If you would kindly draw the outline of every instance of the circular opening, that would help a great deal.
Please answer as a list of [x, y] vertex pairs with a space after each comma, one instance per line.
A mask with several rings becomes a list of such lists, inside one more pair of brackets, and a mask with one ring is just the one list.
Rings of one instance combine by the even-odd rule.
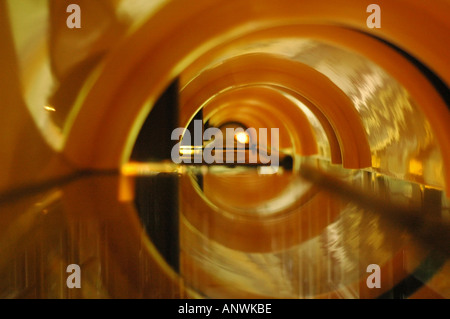
[[[305, 9], [307, 13], [295, 14], [282, 5], [272, 6], [265, 2], [256, 12], [246, 3], [217, 7], [198, 4], [176, 25], [171, 24], [166, 34], [155, 36], [153, 44], [138, 45], [150, 29], [168, 17], [173, 7], [169, 6], [130, 38], [137, 51], [129, 53], [135, 58], [134, 64], [126, 62], [118, 73], [128, 80], [111, 84], [122, 88], [115, 96], [100, 103], [112, 107], [113, 111], [128, 103], [132, 109], [119, 123], [119, 145], [127, 145], [123, 154], [129, 155], [130, 141], [136, 141], [131, 157], [133, 161], [173, 162], [172, 147], [179, 140], [171, 138], [174, 128], [192, 131], [191, 151], [183, 154], [191, 159], [191, 165], [169, 166], [177, 173], [176, 182], [170, 182], [170, 193], [177, 195], [176, 213], [179, 250], [182, 262], [177, 264], [180, 274], [187, 277], [196, 272], [202, 280], [192, 280], [188, 283], [207, 296], [222, 296], [237, 290], [243, 295], [275, 296], [275, 292], [284, 291], [286, 296], [318, 296], [336, 291], [336, 285], [350, 287], [366, 273], [360, 265], [375, 259], [377, 263], [387, 265], [404, 242], [401, 233], [388, 231], [383, 222], [345, 200], [337, 199], [322, 191], [303, 191], [297, 175], [301, 163], [306, 162], [341, 175], [348, 181], [388, 197], [399, 199], [409, 204], [415, 201], [410, 190], [419, 187], [424, 193], [431, 188], [443, 190], [448, 180], [448, 169], [442, 173], [449, 152], [446, 143], [448, 129], [442, 124], [449, 115], [436, 91], [411, 62], [387, 44], [357, 30], [340, 27], [330, 21], [345, 23], [347, 15], [335, 6], [325, 9], [323, 17], [312, 24], [306, 18], [315, 4]], [[203, 163], [205, 143], [217, 140], [202, 138], [207, 128], [220, 128], [227, 123], [241, 123], [241, 128], [279, 129], [278, 157], [281, 165], [284, 156], [289, 164], [281, 170], [265, 176], [242, 163]], [[297, 270], [308, 267], [314, 269], [317, 280], [310, 286], [322, 288], [308, 290], [299, 280], [293, 288], [293, 274], [278, 263], [283, 257]], [[266, 278], [250, 271], [256, 267], [278, 275]], [[257, 150], [273, 151], [272, 143], [261, 144], [257, 133]], [[233, 141], [233, 153], [240, 144], [234, 133], [228, 140]], [[216, 291], [210, 282], [221, 282], [223, 290]], [[331, 284], [326, 284], [331, 271], [338, 271]], [[195, 119], [200, 121], [200, 139], [195, 131]], [[341, 13], [336, 21], [332, 19], [331, 8]], [[161, 217], [161, 209], [153, 209], [154, 219]], [[241, 282], [235, 290], [228, 289], [230, 283]], [[107, 87], [110, 83], [106, 71], [102, 79]], [[337, 270], [329, 265], [334, 260], [342, 267]], [[108, 152], [101, 158], [109, 164]], [[369, 255], [374, 245], [378, 253]], [[391, 181], [401, 179], [400, 186]], [[90, 103], [102, 97], [93, 96]], [[253, 144], [249, 133], [249, 149]], [[295, 6], [294, 1], [282, 3]], [[136, 127], [143, 127], [138, 135]]]

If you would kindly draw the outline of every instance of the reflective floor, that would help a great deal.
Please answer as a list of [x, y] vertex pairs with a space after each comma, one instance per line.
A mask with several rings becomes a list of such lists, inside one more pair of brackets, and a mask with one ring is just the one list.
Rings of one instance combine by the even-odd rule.
[[[356, 203], [328, 192], [302, 179], [294, 172], [280, 170], [276, 175], [260, 175], [255, 168], [185, 167], [180, 172], [149, 172], [133, 176], [112, 173], [81, 176], [63, 184], [27, 194], [1, 203], [3, 217], [0, 222], [0, 298], [7, 298], [333, 298], [450, 298], [450, 264], [444, 254], [425, 245], [406, 229], [397, 228], [385, 215], [363, 209]], [[384, 197], [388, 201], [414, 207], [426, 207], [425, 214], [439, 218], [444, 222], [449, 221], [449, 203], [440, 190], [406, 182], [365, 171], [336, 169], [330, 166], [328, 170], [350, 185]], [[81, 289], [68, 289], [66, 266], [77, 263], [81, 269]], [[366, 267], [375, 263], [381, 268], [381, 288], [368, 289], [366, 282], [369, 274]]]

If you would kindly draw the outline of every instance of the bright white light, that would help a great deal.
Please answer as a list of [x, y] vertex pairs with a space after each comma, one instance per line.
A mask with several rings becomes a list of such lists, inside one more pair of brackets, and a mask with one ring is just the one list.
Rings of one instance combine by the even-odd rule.
[[247, 144], [249, 141], [249, 135], [245, 132], [240, 132], [235, 135], [235, 139], [240, 143], [243, 144]]

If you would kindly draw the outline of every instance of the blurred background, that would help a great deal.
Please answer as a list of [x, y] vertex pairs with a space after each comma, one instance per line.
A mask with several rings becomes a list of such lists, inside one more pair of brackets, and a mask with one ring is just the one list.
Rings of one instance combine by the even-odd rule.
[[[66, 0], [0, 0], [0, 298], [450, 298], [449, 228], [450, 166], [450, 62], [448, 56], [450, 45], [449, 0], [435, 0], [428, 4], [418, 0], [379, 0], [381, 28], [367, 27], [369, 1], [363, 0]], [[178, 149], [170, 134], [178, 126], [193, 131], [193, 120], [201, 120], [203, 130], [216, 128], [225, 134], [226, 129], [278, 128], [277, 146], [259, 136], [235, 135], [232, 148], [216, 149], [217, 156], [244, 156], [248, 161], [239, 165], [214, 163], [174, 164], [170, 153], [175, 149], [185, 158], [192, 158], [213, 142], [198, 136]], [[274, 174], [261, 174], [266, 162], [261, 157], [249, 164], [254, 149], [279, 155], [280, 167]], [[67, 288], [67, 265], [78, 264], [81, 269], [81, 288]], [[367, 266], [375, 263], [381, 268], [381, 288], [367, 288]], [[79, 5], [81, 28], [68, 28], [72, 12], [66, 10], [71, 3]]]

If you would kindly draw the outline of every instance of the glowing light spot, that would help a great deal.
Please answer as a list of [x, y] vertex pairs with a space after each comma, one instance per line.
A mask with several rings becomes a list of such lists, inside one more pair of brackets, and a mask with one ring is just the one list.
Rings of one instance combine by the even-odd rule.
[[249, 135], [245, 132], [240, 132], [235, 135], [235, 139], [240, 143], [243, 144], [247, 144], [249, 141]]
[[202, 147], [200, 146], [181, 146], [180, 149], [179, 153], [183, 156], [188, 155], [201, 154], [202, 152]]
[[165, 173], [178, 172], [178, 167], [176, 164], [169, 162], [154, 163], [146, 162], [142, 163], [138, 162], [130, 162], [125, 164], [121, 168], [121, 174], [125, 176], [151, 175], [161, 173]]
[[55, 112], [56, 110], [54, 107], [50, 106], [44, 106], [44, 109], [47, 111]]

